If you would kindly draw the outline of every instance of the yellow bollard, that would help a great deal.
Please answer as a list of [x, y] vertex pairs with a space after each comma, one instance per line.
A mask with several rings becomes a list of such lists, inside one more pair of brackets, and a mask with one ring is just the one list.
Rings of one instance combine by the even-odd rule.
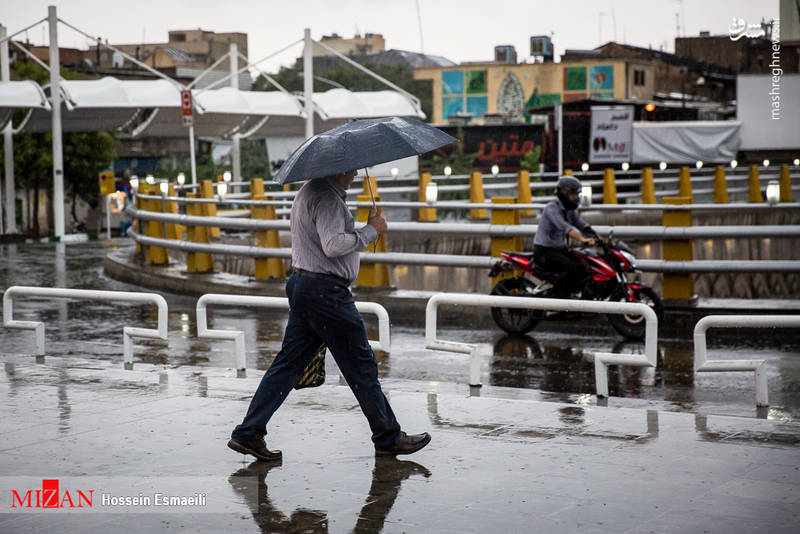
[[[375, 287], [390, 286], [389, 270], [387, 264], [368, 263], [361, 262], [356, 283], [360, 287]], [[384, 234], [378, 237], [374, 244], [370, 243], [363, 251], [369, 253], [377, 252], [384, 253], [387, 251], [386, 242], [386, 235]], [[360, 222], [367, 222], [371, 207], [359, 207], [357, 210], [357, 220]], [[370, 202], [372, 197], [368, 194], [356, 196], [359, 202]], [[375, 199], [376, 203], [380, 201], [380, 197], [376, 195]]]
[[762, 202], [761, 188], [760, 187], [759, 173], [757, 165], [751, 165], [749, 170], [748, 185], [748, 202], [755, 203]]
[[722, 203], [726, 204], [729, 203], [729, 199], [727, 189], [726, 178], [724, 168], [721, 164], [715, 167], [714, 195], [715, 203]]
[[[482, 174], [476, 171], [471, 173], [469, 178], [470, 192], [470, 203], [482, 204], [485, 203], [485, 196], [483, 187]], [[486, 209], [476, 208], [474, 209], [470, 209], [470, 219], [486, 219], [488, 216]]]
[[[494, 257], [500, 257], [500, 250], [515, 251], [522, 251], [522, 236], [506, 237], [501, 237], [491, 236], [491, 255]], [[518, 210], [512, 209], [499, 209], [495, 208], [491, 210], [491, 225], [520, 225], [520, 215]], [[505, 278], [510, 278], [518, 275], [520, 271], [507, 271], [500, 274], [492, 279], [492, 285]], [[516, 200], [512, 197], [495, 197], [491, 199], [492, 204], [514, 204]]]
[[572, 176], [574, 176], [572, 169], [564, 169], [563, 171], [563, 175]]
[[679, 197], [690, 197], [690, 203], [694, 202], [693, 201], [693, 196], [691, 183], [690, 178], [690, 172], [688, 166], [684, 166], [680, 168], [679, 181]]
[[644, 204], [656, 204], [657, 202], [652, 168], [648, 167], [644, 167], [642, 170], [642, 182], [641, 186], [642, 202]]
[[[167, 239], [182, 240], [185, 227], [181, 225], [172, 223], [167, 223]], [[168, 201], [166, 204], [167, 212], [171, 214], [178, 215], [179, 211], [178, 203], [174, 201]], [[176, 196], [174, 184], [170, 183], [168, 186], [168, 190], [167, 195], [171, 198]]]
[[[187, 271], [194, 272], [204, 273], [213, 271], [213, 259], [211, 255], [207, 253], [195, 252], [189, 252], [187, 255]], [[208, 227], [200, 226], [189, 226], [187, 229], [187, 237], [189, 241], [199, 243], [209, 243], [210, 232]], [[187, 205], [187, 214], [195, 216], [202, 216], [204, 211], [201, 204], [191, 203]], [[187, 193], [187, 198], [199, 198], [198, 193]]]
[[259, 178], [254, 178], [249, 181], [251, 182], [250, 189], [250, 197], [252, 201], [258, 199], [265, 194], [264, 184], [263, 179]]
[[[283, 259], [279, 258], [255, 258], [255, 279], [281, 279], [286, 277], [286, 273]], [[255, 246], [259, 247], [274, 248], [280, 248], [280, 238], [277, 230], [254, 231]], [[252, 219], [271, 220], [277, 220], [275, 207], [270, 205], [264, 206], [251, 206]], [[261, 194], [254, 197], [253, 200], [274, 200], [273, 196]]]
[[[418, 202], [426, 202], [426, 190], [427, 186], [431, 181], [431, 175], [428, 173], [422, 173], [419, 179]], [[419, 208], [418, 213], [418, 222], [437, 222], [436, 208]]]
[[[369, 196], [370, 194], [370, 185], [372, 189], [372, 194], [376, 197], [379, 195], [376, 177], [374, 176], [368, 176], [368, 180], [366, 179], [363, 180], [363, 194]], [[370, 202], [373, 196], [370, 196]]]
[[[141, 199], [136, 195], [135, 202], [135, 206], [136, 210], [142, 210], [146, 209], [146, 201]], [[141, 182], [137, 188], [137, 195], [144, 195], [148, 189], [148, 184]], [[143, 223], [140, 219], [136, 219], [135, 224], [135, 230], [139, 235], [143, 235]], [[136, 243], [135, 254], [138, 256], [142, 254], [143, 247], [138, 242]]]
[[[689, 273], [664, 273], [663, 278], [662, 291], [664, 300], [688, 300], [692, 298], [693, 292], [693, 275]], [[662, 256], [665, 261], [691, 261], [693, 257], [692, 240], [664, 240], [662, 244]], [[667, 227], [692, 226], [692, 211], [666, 210], [662, 211], [662, 226]], [[664, 197], [663, 204], [673, 205], [692, 204], [692, 199], [688, 196], [683, 197]]]
[[[215, 198], [214, 194], [213, 183], [209, 180], [202, 180], [200, 186], [200, 198], [209, 199], [213, 199]], [[204, 216], [217, 216], [217, 205], [210, 203], [198, 204], [201, 207], [200, 214]], [[217, 237], [221, 235], [219, 227], [203, 227], [208, 229], [210, 233], [210, 236]]]
[[612, 168], [606, 168], [604, 172], [603, 193], [603, 204], [618, 204], [617, 196], [617, 192], [614, 172]]
[[790, 177], [789, 168], [787, 164], [782, 164], [780, 168], [780, 175], [779, 179], [780, 189], [780, 202], [792, 202], [793, 196]]
[[[517, 203], [522, 204], [528, 204], [532, 203], [532, 195], [530, 185], [530, 180], [529, 171], [525, 170], [519, 170], [517, 176]], [[535, 212], [531, 209], [529, 210], [518, 210], [521, 215], [531, 215]]]
[[[145, 258], [146, 262], [155, 265], [163, 265], [168, 263], [168, 258], [166, 249], [162, 247], [148, 246], [146, 249]], [[146, 236], [162, 239], [164, 238], [164, 227], [162, 222], [158, 221], [147, 221], [146, 228]], [[162, 204], [160, 200], [147, 200], [147, 207], [148, 211], [162, 213]], [[159, 186], [152, 185], [147, 188], [147, 195], [159, 195], [160, 191]]]

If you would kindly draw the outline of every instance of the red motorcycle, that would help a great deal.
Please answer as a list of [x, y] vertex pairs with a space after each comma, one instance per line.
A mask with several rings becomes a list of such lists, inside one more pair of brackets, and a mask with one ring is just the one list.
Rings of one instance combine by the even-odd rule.
[[[599, 247], [574, 249], [568, 252], [584, 267], [584, 281], [579, 289], [568, 298], [574, 299], [644, 303], [654, 310], [660, 322], [663, 318], [663, 305], [661, 299], [652, 288], [640, 282], [626, 280], [626, 273], [636, 272], [635, 258], [631, 250], [620, 240], [613, 241], [613, 231], [606, 242], [598, 238]], [[544, 270], [536, 261], [533, 253], [524, 253], [501, 251], [502, 259], [495, 263], [488, 276], [494, 277], [504, 272], [515, 271], [519, 275], [500, 279], [491, 291], [491, 295], [555, 298], [554, 275]], [[521, 334], [530, 331], [543, 319], [556, 319], [574, 316], [574, 313], [508, 308], [491, 308], [491, 314], [496, 324], [504, 331], [514, 334]], [[615, 330], [625, 338], [640, 340], [645, 338], [645, 319], [639, 315], [609, 314], [608, 319]]]

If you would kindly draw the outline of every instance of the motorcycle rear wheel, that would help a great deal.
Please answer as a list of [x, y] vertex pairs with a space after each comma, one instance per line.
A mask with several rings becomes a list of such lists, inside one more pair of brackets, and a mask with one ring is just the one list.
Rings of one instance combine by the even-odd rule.
[[[491, 315], [498, 327], [510, 334], [523, 334], [528, 332], [536, 326], [543, 316], [543, 312], [539, 310], [534, 310], [514, 308], [491, 308]], [[520, 277], [515, 278], [506, 278], [499, 281], [490, 292], [490, 295], [531, 297], [536, 286], [530, 280]]]
[[[643, 316], [631, 314], [609, 314], [608, 319], [614, 329], [620, 334], [628, 339], [637, 340], [643, 340], [645, 337], [645, 327], [646, 323]], [[663, 319], [663, 303], [657, 293], [651, 287], [641, 287], [643, 288], [634, 290], [636, 301], [648, 305], [655, 312], [660, 324]], [[611, 299], [630, 303], [626, 293], [617, 299]]]

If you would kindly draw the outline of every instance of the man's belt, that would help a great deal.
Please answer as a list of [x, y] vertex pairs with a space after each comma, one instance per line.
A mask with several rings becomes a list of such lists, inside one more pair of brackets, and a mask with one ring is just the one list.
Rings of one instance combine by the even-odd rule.
[[313, 272], [298, 268], [295, 268], [294, 271], [300, 275], [303, 276], [312, 278], [325, 279], [347, 286], [351, 285], [349, 281], [343, 278], [332, 274], [322, 273]]

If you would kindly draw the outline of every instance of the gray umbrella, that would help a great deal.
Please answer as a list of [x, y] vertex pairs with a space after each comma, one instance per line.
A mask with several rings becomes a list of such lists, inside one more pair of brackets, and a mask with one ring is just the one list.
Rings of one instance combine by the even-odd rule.
[[357, 120], [311, 137], [292, 153], [276, 174], [274, 180], [281, 184], [295, 182], [332, 175], [365, 168], [382, 163], [425, 153], [457, 141], [457, 139], [419, 120], [401, 117], [388, 117], [384, 118]]

